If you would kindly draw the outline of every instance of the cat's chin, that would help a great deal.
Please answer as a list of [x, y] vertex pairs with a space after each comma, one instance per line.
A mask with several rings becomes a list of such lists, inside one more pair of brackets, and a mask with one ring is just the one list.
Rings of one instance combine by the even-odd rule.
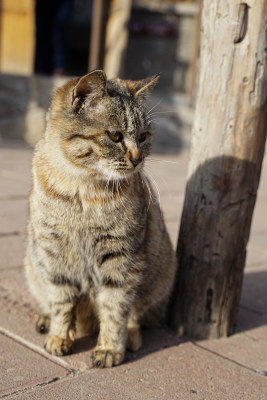
[[138, 167], [117, 171], [113, 171], [109, 170], [110, 171], [103, 170], [98, 173], [96, 178], [100, 180], [111, 181], [118, 181], [127, 180], [142, 170], [142, 166], [140, 165], [136, 166]]
[[120, 181], [127, 180], [133, 176], [137, 171], [133, 170], [126, 170], [122, 172], [116, 172], [118, 171], [113, 172], [109, 172], [109, 174], [103, 174], [101, 177], [102, 180], [113, 182], [111, 181]]

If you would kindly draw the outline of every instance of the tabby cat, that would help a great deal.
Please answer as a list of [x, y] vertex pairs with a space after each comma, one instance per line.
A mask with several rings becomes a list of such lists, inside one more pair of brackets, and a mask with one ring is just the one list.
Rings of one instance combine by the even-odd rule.
[[150, 117], [145, 105], [145, 98], [157, 80], [158, 76], [139, 81], [107, 80], [105, 73], [99, 69], [80, 78], [74, 78], [57, 90], [47, 116], [47, 125], [44, 137], [37, 144], [33, 160], [33, 185], [30, 201], [30, 217], [28, 227], [28, 243], [25, 266], [30, 289], [42, 307], [43, 313], [35, 326], [40, 333], [48, 333], [45, 343], [46, 350], [53, 355], [61, 356], [71, 352], [76, 332], [98, 332], [97, 344], [92, 353], [93, 367], [110, 367], [123, 361], [126, 348], [136, 352], [142, 344], [140, 326], [157, 322], [161, 317], [172, 289], [176, 266], [175, 257], [159, 206], [153, 199], [152, 188], [143, 171], [144, 161], [150, 151], [152, 139], [152, 129]]

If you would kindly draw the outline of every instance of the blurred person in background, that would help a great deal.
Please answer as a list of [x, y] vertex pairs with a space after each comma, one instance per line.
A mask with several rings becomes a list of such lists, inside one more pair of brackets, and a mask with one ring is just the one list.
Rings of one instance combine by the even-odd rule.
[[36, 0], [35, 13], [36, 35], [35, 64], [35, 73], [42, 74], [65, 75], [67, 74], [68, 53], [69, 33], [70, 20], [72, 13], [74, 0]]

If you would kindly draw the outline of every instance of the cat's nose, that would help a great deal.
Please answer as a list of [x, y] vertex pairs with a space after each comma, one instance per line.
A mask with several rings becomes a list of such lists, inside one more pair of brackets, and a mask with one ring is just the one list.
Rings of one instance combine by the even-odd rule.
[[142, 157], [140, 156], [137, 158], [135, 158], [131, 157], [130, 160], [132, 163], [134, 167], [135, 167], [142, 162]]

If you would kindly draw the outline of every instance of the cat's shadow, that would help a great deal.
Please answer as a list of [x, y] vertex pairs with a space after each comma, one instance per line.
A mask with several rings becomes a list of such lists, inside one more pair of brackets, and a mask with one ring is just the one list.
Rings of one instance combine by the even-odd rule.
[[[136, 352], [126, 351], [124, 363], [132, 362], [141, 358], [151, 353], [162, 350], [169, 347], [176, 346], [183, 342], [185, 342], [186, 338], [180, 338], [174, 333], [168, 329], [163, 327], [148, 329], [142, 329], [143, 343], [141, 348]], [[83, 337], [76, 339], [73, 351], [73, 355], [78, 355], [92, 351], [96, 344], [97, 336], [89, 336]]]

